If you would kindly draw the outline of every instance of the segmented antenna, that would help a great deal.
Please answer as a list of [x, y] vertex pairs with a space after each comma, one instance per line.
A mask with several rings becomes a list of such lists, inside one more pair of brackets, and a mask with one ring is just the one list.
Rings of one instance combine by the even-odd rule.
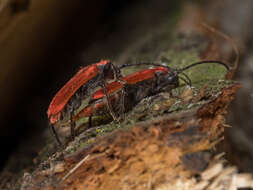
[[230, 69], [228, 65], [221, 61], [207, 60], [202, 61], [196, 62], [183, 68], [179, 69], [175, 69], [175, 70], [177, 73], [181, 73], [186, 70], [192, 67], [203, 64], [207, 64], [214, 63], [222, 65], [229, 71]]

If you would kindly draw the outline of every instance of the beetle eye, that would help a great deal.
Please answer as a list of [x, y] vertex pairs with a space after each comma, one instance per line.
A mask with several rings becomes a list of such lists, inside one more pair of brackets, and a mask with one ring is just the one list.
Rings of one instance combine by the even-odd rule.
[[110, 70], [112, 64], [113, 63], [109, 62], [108, 63], [104, 65], [104, 71], [106, 71]]
[[112, 75], [111, 70], [112, 72], [111, 66], [112, 68], [112, 64], [113, 63], [109, 62], [105, 65], [104, 66], [103, 70], [104, 76], [108, 76]]
[[173, 85], [177, 85], [178, 83], [178, 76], [174, 73], [172, 72], [168, 77], [167, 79], [169, 84]]
[[168, 79], [168, 81], [172, 82], [174, 78], [174, 76], [169, 76]]

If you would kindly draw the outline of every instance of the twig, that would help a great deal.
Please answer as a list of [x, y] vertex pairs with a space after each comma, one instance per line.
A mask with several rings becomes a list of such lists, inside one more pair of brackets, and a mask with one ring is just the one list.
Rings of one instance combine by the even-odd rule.
[[66, 180], [69, 176], [79, 168], [90, 156], [91, 155], [88, 155], [82, 159], [79, 163], [77, 163], [75, 167], [70, 170], [62, 179], [62, 182]]

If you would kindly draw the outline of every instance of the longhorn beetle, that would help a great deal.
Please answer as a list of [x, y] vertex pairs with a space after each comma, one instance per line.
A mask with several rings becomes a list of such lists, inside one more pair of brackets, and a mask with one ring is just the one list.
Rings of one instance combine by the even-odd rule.
[[[81, 105], [81, 100], [88, 97], [94, 90], [96, 87], [100, 86], [104, 89], [104, 93], [108, 101], [107, 92], [105, 86], [107, 81], [111, 79], [118, 81], [120, 81], [121, 74], [119, 69], [108, 60], [102, 60], [99, 62], [82, 68], [62, 87], [57, 93], [52, 100], [49, 106], [47, 113], [48, 117], [50, 121], [50, 125], [55, 136], [55, 137], [60, 145], [61, 143], [55, 130], [54, 125], [57, 122], [62, 119], [64, 113], [66, 112], [70, 113], [71, 133], [72, 139], [74, 136], [74, 126], [72, 120], [73, 114], [76, 109]], [[116, 119], [115, 115], [112, 111], [111, 106], [111, 102], [107, 101], [106, 105], [107, 105], [110, 112], [113, 118]]]
[[[177, 88], [179, 85], [179, 79], [183, 80], [183, 81], [189, 85], [191, 85], [191, 81], [189, 77], [182, 72], [192, 67], [202, 64], [207, 64], [214, 63], [219, 64], [225, 67], [229, 72], [229, 67], [224, 63], [220, 61], [201, 61], [192, 64], [181, 69], [174, 69], [167, 66], [163, 66], [159, 64], [151, 63], [141, 63], [141, 64], [157, 66], [157, 67], [150, 69], [146, 69], [129, 75], [121, 78], [127, 83], [123, 84], [117, 81], [110, 83], [106, 86], [107, 92], [111, 102], [112, 102], [112, 107], [115, 112], [119, 111], [121, 114], [130, 110], [139, 102], [144, 98], [151, 96], [164, 91], [171, 92], [171, 90]], [[99, 115], [104, 115], [107, 111], [105, 104], [106, 100], [106, 97], [103, 89], [100, 89], [94, 93], [88, 105], [75, 116], [74, 117], [74, 121], [75, 121], [83, 117], [89, 117], [89, 124], [91, 126], [92, 116]], [[125, 64], [119, 67], [121, 69], [128, 66], [141, 65], [139, 64]], [[185, 78], [179, 76], [181, 73]]]
[[[157, 93], [164, 91], [170, 91], [179, 86], [179, 79], [183, 80], [186, 84], [191, 85], [191, 79], [185, 74], [182, 72], [197, 65], [208, 63], [216, 63], [224, 66], [229, 71], [229, 67], [224, 63], [220, 61], [202, 61], [192, 64], [181, 69], [174, 69], [159, 64], [151, 63], [129, 64], [125, 64], [118, 67], [114, 66], [109, 60], [103, 60], [98, 63], [80, 69], [76, 75], [69, 80], [55, 96], [51, 102], [47, 112], [51, 127], [58, 143], [61, 144], [61, 143], [55, 130], [54, 125], [57, 121], [61, 120], [65, 113], [70, 113], [70, 118], [71, 136], [74, 137], [74, 122], [83, 116], [88, 117], [91, 119], [92, 115], [100, 114], [100, 110], [102, 107], [105, 111], [109, 112], [113, 119], [117, 119], [115, 113], [115, 106], [118, 101], [120, 104], [120, 115], [130, 109], [142, 99]], [[158, 66], [154, 69], [147, 69], [132, 74], [122, 78], [120, 70], [129, 66], [137, 66], [139, 65], [145, 65]], [[232, 75], [238, 63], [238, 50], [235, 44], [231, 38], [224, 34], [205, 24], [203, 26], [207, 29], [228, 41], [232, 42], [232, 46], [236, 55], [235, 65], [231, 71]], [[74, 116], [74, 112], [80, 105], [82, 100], [88, 97], [98, 86], [103, 87], [95, 93], [90, 100], [89, 105]], [[107, 85], [106, 81], [114, 79], [115, 81]], [[109, 102], [113, 100], [113, 105]]]

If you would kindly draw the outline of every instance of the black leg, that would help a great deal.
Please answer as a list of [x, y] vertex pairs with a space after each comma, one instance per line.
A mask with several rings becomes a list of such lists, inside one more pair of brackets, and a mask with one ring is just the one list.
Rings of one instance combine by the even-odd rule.
[[117, 118], [112, 108], [112, 107], [108, 94], [107, 90], [105, 86], [105, 82], [104, 84], [103, 82], [102, 87], [104, 89], [104, 93], [106, 97], [106, 101], [107, 107], [109, 111], [111, 116], [113, 117], [113, 120], [117, 120]]
[[112, 67], [114, 75], [114, 80], [120, 80], [121, 77], [122, 79], [121, 70], [119, 68], [112, 64]]
[[74, 131], [75, 127], [75, 122], [73, 122], [73, 115], [74, 111], [72, 110], [70, 110], [70, 127], [71, 137], [73, 141], [75, 137], [75, 129]]
[[92, 116], [93, 115], [89, 116], [89, 122], [88, 120], [89, 124], [89, 128], [93, 127], [92, 126]]
[[123, 121], [125, 117], [124, 112], [125, 114], [125, 101], [126, 89], [126, 85], [128, 84], [123, 84], [123, 86], [121, 90], [120, 103], [120, 116]]
[[62, 146], [62, 144], [55, 129], [53, 124], [49, 124], [52, 132], [59, 146]]

